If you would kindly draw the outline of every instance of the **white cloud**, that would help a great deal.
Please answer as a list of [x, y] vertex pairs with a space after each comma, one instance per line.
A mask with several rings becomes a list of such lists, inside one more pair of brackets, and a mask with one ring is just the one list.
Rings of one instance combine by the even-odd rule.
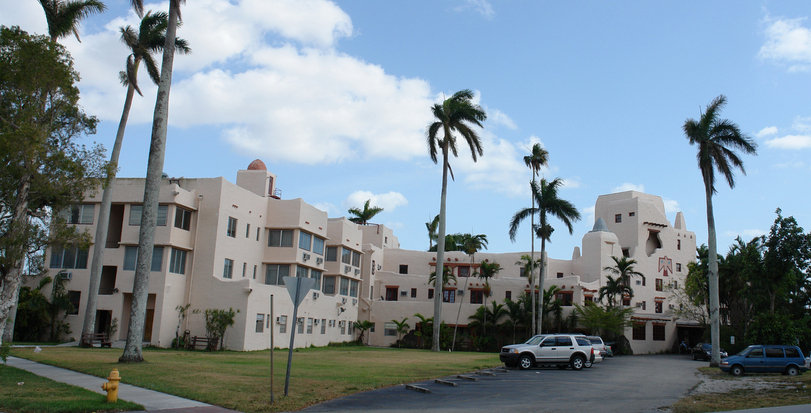
[[519, 196], [523, 194], [528, 194], [529, 189], [530, 171], [524, 165], [522, 159], [523, 154], [519, 152], [517, 147], [511, 142], [494, 136], [488, 130], [482, 130], [481, 135], [484, 154], [474, 164], [466, 143], [459, 147], [459, 158], [452, 159], [452, 166], [457, 179], [464, 175], [464, 182], [474, 188], [490, 190], [511, 196]]
[[380, 207], [384, 209], [384, 212], [393, 212], [397, 207], [407, 205], [408, 203], [407, 199], [401, 193], [392, 191], [390, 192], [379, 194], [375, 194], [369, 191], [363, 191], [359, 190], [352, 193], [348, 196], [344, 202], [345, 208], [362, 208], [367, 200], [370, 200], [370, 207]]
[[643, 192], [645, 191], [644, 186], [643, 184], [623, 183], [622, 184], [616, 187], [611, 191], [614, 192], [619, 192], [632, 191]]
[[464, 0], [462, 5], [455, 8], [456, 11], [472, 10], [477, 13], [490, 20], [495, 14], [492, 6], [488, 0]]
[[767, 136], [772, 136], [777, 134], [779, 129], [775, 126], [770, 126], [762, 129], [756, 133], [756, 137], [759, 138], [763, 138]]
[[783, 137], [771, 139], [766, 142], [766, 146], [773, 148], [784, 149], [802, 149], [811, 148], [811, 136], [807, 135], [788, 135]]
[[497, 109], [487, 110], [488, 116], [488, 120], [493, 122], [495, 124], [504, 126], [512, 130], [518, 129], [515, 123], [510, 117], [501, 111]]
[[667, 199], [663, 199], [664, 206], [665, 208], [665, 212], [669, 214], [681, 211], [681, 209], [678, 203], [678, 201]]
[[794, 119], [792, 124], [792, 128], [796, 131], [801, 132], [811, 132], [811, 117], [805, 117], [799, 116]]
[[788, 66], [789, 71], [804, 71], [811, 68], [811, 29], [804, 26], [805, 18], [792, 19], [772, 19], [768, 17], [764, 20], [767, 25], [765, 32], [766, 41], [757, 54], [761, 59], [773, 61]]
[[745, 229], [741, 230], [737, 230], [727, 231], [726, 230], [725, 235], [729, 237], [735, 238], [739, 236], [745, 241], [747, 242], [753, 238], [758, 237], [767, 233], [768, 231], [760, 229]]

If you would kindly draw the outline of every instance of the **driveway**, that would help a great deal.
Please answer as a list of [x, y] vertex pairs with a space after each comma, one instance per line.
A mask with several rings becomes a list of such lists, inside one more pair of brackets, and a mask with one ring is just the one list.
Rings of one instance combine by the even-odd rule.
[[579, 371], [544, 368], [526, 370], [502, 369], [493, 370], [496, 375], [471, 374], [477, 381], [470, 381], [453, 377], [443, 378], [456, 383], [454, 387], [429, 381], [413, 384], [431, 391], [426, 393], [407, 389], [403, 385], [348, 396], [316, 405], [304, 410], [308, 412], [362, 411], [370, 412], [425, 411], [450, 412], [489, 411], [537, 412], [649, 412], [673, 404], [700, 382], [696, 369], [707, 364], [693, 361], [683, 356], [663, 355], [627, 356], [610, 358], [592, 368]]

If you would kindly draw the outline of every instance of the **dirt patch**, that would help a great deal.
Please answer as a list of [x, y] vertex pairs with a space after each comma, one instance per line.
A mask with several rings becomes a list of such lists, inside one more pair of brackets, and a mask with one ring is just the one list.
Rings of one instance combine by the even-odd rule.
[[797, 387], [796, 383], [777, 380], [773, 377], [759, 376], [730, 377], [718, 378], [699, 372], [697, 374], [702, 381], [687, 394], [691, 396], [696, 395], [718, 393], [726, 393], [738, 390], [752, 390], [757, 391], [772, 390], [793, 389]]

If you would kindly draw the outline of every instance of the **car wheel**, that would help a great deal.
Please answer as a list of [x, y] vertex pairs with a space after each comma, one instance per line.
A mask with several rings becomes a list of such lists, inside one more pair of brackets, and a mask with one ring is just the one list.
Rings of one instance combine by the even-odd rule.
[[533, 366], [533, 361], [529, 355], [522, 355], [519, 359], [519, 360], [518, 364], [520, 369], [527, 369]]
[[788, 366], [785, 373], [790, 376], [794, 376], [798, 375], [799, 371], [797, 367], [795, 366]]
[[581, 370], [584, 366], [586, 361], [584, 357], [580, 356], [575, 356], [571, 361], [571, 366], [573, 370]]
[[584, 367], [588, 368], [590, 368], [594, 365], [593, 364], [592, 362], [587, 360], [586, 362], [585, 360]]
[[740, 376], [743, 374], [743, 370], [742, 366], [738, 365], [735, 365], [731, 367], [730, 372], [733, 376]]

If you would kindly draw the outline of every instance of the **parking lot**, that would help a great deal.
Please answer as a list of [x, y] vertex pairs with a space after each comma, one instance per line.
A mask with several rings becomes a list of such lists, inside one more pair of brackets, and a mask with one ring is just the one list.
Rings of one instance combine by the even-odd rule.
[[683, 356], [653, 355], [649, 356], [627, 356], [610, 358], [592, 368], [575, 371], [570, 369], [542, 368], [523, 370], [501, 368], [465, 375], [476, 380], [454, 377], [441, 378], [456, 385], [442, 384], [428, 381], [411, 384], [429, 391], [424, 393], [401, 386], [361, 393], [330, 401], [304, 409], [309, 412], [338, 411], [392, 412], [397, 411], [499, 411], [507, 409], [517, 412], [649, 412], [673, 404], [700, 381], [695, 370], [707, 364], [690, 360]]

